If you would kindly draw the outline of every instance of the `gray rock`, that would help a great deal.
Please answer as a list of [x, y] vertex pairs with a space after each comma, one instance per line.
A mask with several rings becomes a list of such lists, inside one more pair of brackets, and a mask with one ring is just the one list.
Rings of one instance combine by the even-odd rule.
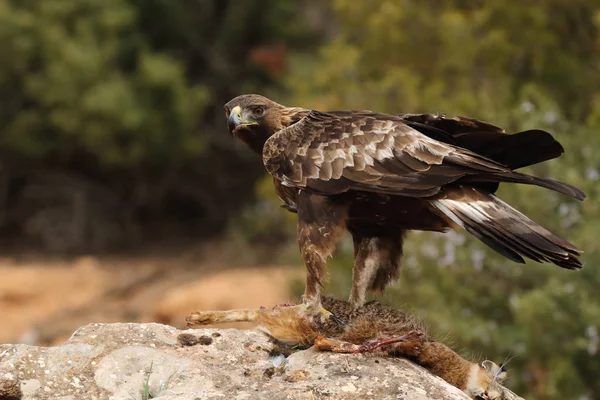
[[[369, 355], [347, 355], [317, 352], [310, 350], [296, 352], [286, 359], [268, 356], [271, 346], [263, 335], [254, 331], [204, 329], [180, 331], [172, 327], [156, 324], [91, 324], [78, 329], [66, 343], [58, 347], [46, 348], [23, 345], [0, 345], [0, 398], [17, 392], [15, 399], [61, 399], [66, 400], [89, 399], [140, 400], [146, 385], [153, 397], [165, 400], [230, 399], [408, 399], [412, 400], [443, 399], [468, 399], [463, 393], [420, 367], [402, 359], [382, 358]], [[189, 335], [204, 337], [195, 342]]]

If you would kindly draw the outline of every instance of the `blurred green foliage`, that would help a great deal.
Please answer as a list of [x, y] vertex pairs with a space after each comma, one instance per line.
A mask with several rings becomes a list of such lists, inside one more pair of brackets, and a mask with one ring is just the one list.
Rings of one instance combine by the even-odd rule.
[[111, 0], [104, 2], [88, 1], [66, 2], [48, 1], [2, 2], [0, 14], [0, 57], [5, 68], [0, 71], [0, 84], [3, 88], [2, 121], [2, 149], [25, 157], [44, 158], [54, 155], [64, 159], [75, 149], [85, 152], [102, 164], [110, 166], [127, 166], [149, 163], [164, 164], [167, 160], [198, 154], [202, 149], [202, 140], [194, 131], [196, 117], [206, 106], [209, 99], [207, 89], [201, 85], [191, 86], [186, 81], [184, 65], [173, 57], [150, 50], [136, 28], [136, 10], [124, 0]]
[[[254, 156], [242, 151], [228, 135], [221, 105], [241, 92], [275, 90], [290, 49], [302, 49], [316, 34], [297, 16], [302, 4], [293, 2], [210, 0], [109, 0], [105, 1], [23, 0], [0, 0], [0, 230], [3, 246], [19, 237], [40, 241], [43, 247], [67, 251], [107, 250], [106, 242], [94, 238], [112, 236], [119, 245], [166, 237], [217, 233], [241, 205], [252, 199], [252, 185], [264, 170]], [[231, 196], [238, 191], [247, 195]]]

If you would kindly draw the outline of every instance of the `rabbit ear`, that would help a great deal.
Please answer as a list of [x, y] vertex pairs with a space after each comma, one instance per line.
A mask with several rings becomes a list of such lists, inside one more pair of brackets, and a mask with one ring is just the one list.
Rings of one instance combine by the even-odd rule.
[[493, 376], [496, 381], [500, 383], [506, 379], [507, 375], [506, 371], [504, 370], [502, 366], [499, 366], [493, 362], [489, 360], [485, 360], [481, 363], [481, 367], [491, 376]]
[[495, 368], [499, 368], [495, 363], [489, 360], [485, 360], [481, 362], [481, 367], [484, 369], [489, 372], [492, 372]]

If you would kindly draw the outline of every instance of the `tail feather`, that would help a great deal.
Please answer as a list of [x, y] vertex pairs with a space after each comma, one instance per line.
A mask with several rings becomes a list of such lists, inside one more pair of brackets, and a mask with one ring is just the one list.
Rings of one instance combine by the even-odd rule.
[[584, 192], [572, 185], [551, 179], [537, 177], [512, 171], [505, 173], [499, 173], [475, 175], [465, 177], [460, 180], [461, 183], [473, 182], [498, 182], [517, 183], [534, 185], [546, 188], [569, 196], [578, 200], [583, 200], [586, 196]]
[[433, 206], [449, 219], [465, 229], [491, 248], [515, 262], [524, 263], [523, 257], [539, 262], [549, 262], [566, 269], [580, 269], [582, 265], [579, 258], [583, 252], [567, 241], [552, 233], [536, 223], [492, 194], [485, 193], [474, 188], [461, 187], [447, 193], [444, 198], [440, 198], [432, 201]]

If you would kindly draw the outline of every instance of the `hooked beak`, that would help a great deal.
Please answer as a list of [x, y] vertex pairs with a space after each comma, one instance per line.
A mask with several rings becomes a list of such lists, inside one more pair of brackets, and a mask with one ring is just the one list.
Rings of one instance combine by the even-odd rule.
[[249, 126], [254, 125], [258, 125], [258, 122], [254, 121], [242, 121], [241, 112], [241, 106], [236, 106], [231, 110], [230, 115], [228, 121], [228, 126], [230, 133], [234, 133], [235, 130], [239, 127]]

